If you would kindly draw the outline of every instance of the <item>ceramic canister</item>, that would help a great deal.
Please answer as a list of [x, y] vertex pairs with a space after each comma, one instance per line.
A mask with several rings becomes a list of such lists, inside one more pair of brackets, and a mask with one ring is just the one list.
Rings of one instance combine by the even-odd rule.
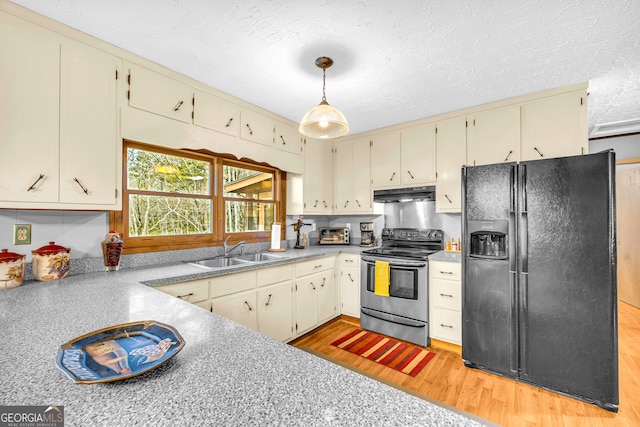
[[0, 253], [0, 289], [6, 289], [20, 286], [23, 280], [24, 275], [25, 259], [26, 255], [19, 254], [10, 252], [6, 249], [2, 249]]
[[70, 249], [59, 245], [55, 245], [55, 242], [49, 242], [49, 244], [38, 249], [32, 251], [32, 271], [35, 279], [41, 281], [50, 281], [64, 278], [68, 274], [70, 266]]

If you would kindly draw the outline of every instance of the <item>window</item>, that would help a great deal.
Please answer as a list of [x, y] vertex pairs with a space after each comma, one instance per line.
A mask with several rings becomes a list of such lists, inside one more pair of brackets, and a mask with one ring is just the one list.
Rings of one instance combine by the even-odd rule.
[[121, 232], [124, 242], [123, 253], [147, 252], [218, 245], [231, 234], [242, 233], [238, 238], [249, 242], [269, 241], [272, 222], [284, 220], [284, 202], [281, 198], [284, 173], [277, 169], [221, 157], [211, 153], [206, 153], [167, 149], [126, 141], [124, 147], [123, 208], [121, 212], [111, 212], [110, 227]]

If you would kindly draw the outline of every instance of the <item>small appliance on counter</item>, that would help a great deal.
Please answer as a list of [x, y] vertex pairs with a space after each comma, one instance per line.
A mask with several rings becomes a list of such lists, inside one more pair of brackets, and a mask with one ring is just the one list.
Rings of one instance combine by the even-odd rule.
[[350, 229], [347, 227], [325, 227], [323, 228], [319, 228], [319, 236], [318, 245], [350, 245]]
[[62, 279], [68, 274], [70, 267], [70, 249], [56, 244], [53, 242], [48, 242], [50, 244], [32, 251], [32, 270], [34, 278], [39, 281], [48, 281]]
[[370, 247], [375, 246], [376, 242], [375, 243], [374, 226], [373, 228], [374, 222], [361, 222], [360, 227], [361, 237], [360, 246], [365, 247]]

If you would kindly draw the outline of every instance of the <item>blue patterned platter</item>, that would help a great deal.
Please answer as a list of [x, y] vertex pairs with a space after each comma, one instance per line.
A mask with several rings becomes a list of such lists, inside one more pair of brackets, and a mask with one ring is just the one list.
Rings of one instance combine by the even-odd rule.
[[86, 384], [116, 381], [140, 375], [162, 364], [178, 353], [184, 347], [185, 342], [175, 328], [152, 320], [127, 323], [113, 326], [86, 334], [61, 345], [58, 351], [56, 361], [57, 367], [72, 380], [77, 383]]

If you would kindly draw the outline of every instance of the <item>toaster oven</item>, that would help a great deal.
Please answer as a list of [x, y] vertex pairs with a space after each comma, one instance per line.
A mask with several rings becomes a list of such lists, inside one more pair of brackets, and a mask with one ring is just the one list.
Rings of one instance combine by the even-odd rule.
[[319, 228], [319, 236], [318, 245], [350, 245], [350, 229], [346, 227], [325, 227], [323, 228]]

